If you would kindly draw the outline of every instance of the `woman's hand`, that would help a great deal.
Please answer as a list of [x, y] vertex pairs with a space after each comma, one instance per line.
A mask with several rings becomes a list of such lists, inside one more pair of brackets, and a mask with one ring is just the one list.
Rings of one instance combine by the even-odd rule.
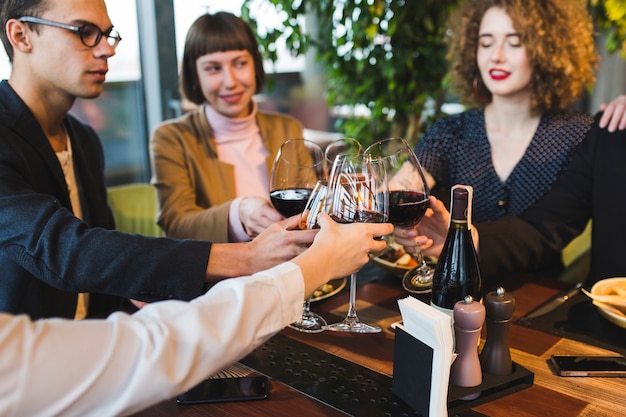
[[424, 255], [434, 256], [438, 257], [445, 242], [448, 231], [450, 215], [443, 203], [434, 196], [430, 196], [429, 201], [429, 208], [424, 217], [416, 227], [408, 229], [396, 228], [394, 231], [394, 238], [395, 242], [405, 247], [407, 252], [414, 253], [415, 251], [414, 247], [418, 246]]
[[617, 129], [622, 130], [626, 129], [626, 95], [620, 95], [608, 104], [602, 104], [601, 108], [604, 112], [599, 122], [599, 127], [602, 128], [608, 127], [609, 132], [615, 132]]
[[273, 208], [268, 200], [260, 197], [246, 197], [241, 200], [239, 208], [239, 214], [240, 220], [247, 234], [252, 238], [254, 238], [260, 234], [271, 225], [283, 219], [283, 217], [278, 211]]

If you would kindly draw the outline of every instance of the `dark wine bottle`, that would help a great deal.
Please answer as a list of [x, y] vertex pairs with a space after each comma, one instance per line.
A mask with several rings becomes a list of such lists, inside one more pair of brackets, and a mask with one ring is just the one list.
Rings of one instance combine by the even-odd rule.
[[461, 185], [455, 185], [451, 191], [451, 197], [450, 222], [448, 234], [434, 272], [432, 290], [431, 304], [451, 316], [455, 305], [459, 301], [464, 300], [467, 295], [471, 295], [475, 301], [482, 301], [482, 283], [478, 261], [471, 234], [471, 211], [473, 190], [471, 186]]

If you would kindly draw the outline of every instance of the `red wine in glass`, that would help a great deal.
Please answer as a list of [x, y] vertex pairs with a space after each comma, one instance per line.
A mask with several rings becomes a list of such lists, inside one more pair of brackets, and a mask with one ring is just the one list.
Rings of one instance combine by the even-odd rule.
[[311, 194], [319, 179], [323, 179], [324, 151], [316, 143], [301, 138], [286, 140], [281, 146], [273, 163], [269, 191], [270, 200], [274, 208], [285, 217], [290, 217], [302, 213]]
[[418, 224], [425, 214], [428, 207], [428, 196], [423, 192], [407, 190], [397, 190], [393, 191], [389, 191], [389, 222], [399, 227], [406, 228], [412, 227]]
[[[403, 138], [388, 138], [372, 144], [364, 152], [383, 159], [389, 180], [389, 222], [400, 228], [413, 228], [422, 220], [428, 207], [429, 189], [424, 172], [410, 145]], [[404, 288], [411, 293], [421, 293], [430, 291], [432, 286], [432, 278], [434, 271], [426, 262], [417, 245], [411, 254], [417, 262], [418, 266], [407, 272], [403, 278], [402, 283]]]
[[290, 217], [294, 215], [302, 213], [311, 194], [312, 190], [311, 188], [295, 188], [293, 189], [275, 190], [270, 193], [270, 199], [272, 204], [276, 210], [286, 217]]
[[[331, 218], [339, 223], [370, 222], [382, 222], [388, 219], [389, 198], [386, 174], [382, 160], [361, 155], [338, 155], [335, 160], [330, 174], [326, 204], [326, 210]], [[382, 330], [380, 326], [364, 323], [359, 320], [356, 310], [356, 273], [352, 273], [350, 277], [350, 297], [347, 315], [342, 321], [326, 326], [327, 330], [340, 332], [363, 333], [376, 333]]]

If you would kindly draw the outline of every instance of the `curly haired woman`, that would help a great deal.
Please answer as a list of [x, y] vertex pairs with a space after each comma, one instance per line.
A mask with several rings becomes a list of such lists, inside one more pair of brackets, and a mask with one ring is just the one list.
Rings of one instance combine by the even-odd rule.
[[[584, 137], [594, 120], [591, 115], [567, 110], [568, 106], [580, 99], [586, 88], [593, 86], [599, 57], [594, 47], [593, 24], [583, 1], [561, 0], [476, 0], [462, 4], [452, 17], [451, 27], [454, 31], [451, 41], [449, 55], [451, 75], [463, 102], [474, 107], [462, 113], [439, 120], [427, 131], [415, 148], [418, 158], [432, 177], [432, 183], [441, 197], [447, 195], [451, 186], [460, 183], [472, 185], [474, 189], [473, 218], [475, 222], [494, 220], [507, 214], [518, 215], [547, 191], [570, 156], [572, 150]], [[623, 110], [615, 112], [615, 117], [622, 117]]]

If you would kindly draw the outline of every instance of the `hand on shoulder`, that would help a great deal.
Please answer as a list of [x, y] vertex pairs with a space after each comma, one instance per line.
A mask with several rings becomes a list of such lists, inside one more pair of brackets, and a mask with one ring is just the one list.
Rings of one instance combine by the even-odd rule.
[[602, 128], [608, 127], [608, 132], [613, 132], [617, 130], [626, 130], [626, 95], [620, 95], [608, 104], [602, 104], [601, 108], [604, 112], [599, 122], [599, 127]]

